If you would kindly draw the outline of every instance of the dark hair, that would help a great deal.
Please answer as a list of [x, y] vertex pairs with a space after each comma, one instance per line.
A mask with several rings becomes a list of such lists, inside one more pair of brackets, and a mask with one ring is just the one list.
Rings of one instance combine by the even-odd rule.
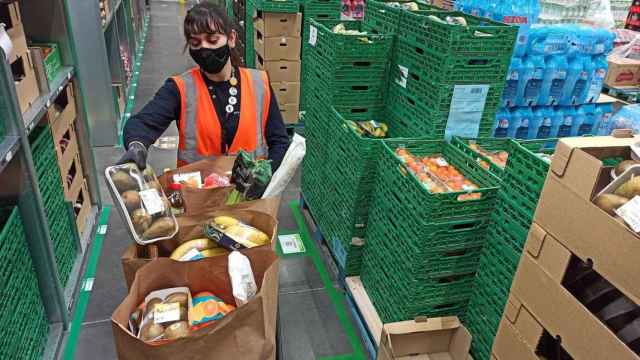
[[[189, 46], [189, 39], [194, 35], [206, 33], [211, 34], [218, 33], [225, 34], [228, 38], [236, 27], [226, 14], [224, 10], [218, 6], [208, 2], [203, 2], [192, 7], [187, 13], [184, 22], [184, 34], [186, 42], [185, 51]], [[232, 66], [238, 66], [243, 65], [236, 48], [230, 48]], [[236, 32], [236, 45], [238, 42], [237, 30]]]

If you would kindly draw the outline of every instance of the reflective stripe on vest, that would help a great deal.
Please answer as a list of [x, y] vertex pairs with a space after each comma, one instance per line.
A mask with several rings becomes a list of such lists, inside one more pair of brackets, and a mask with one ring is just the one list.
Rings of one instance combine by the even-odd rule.
[[[215, 158], [222, 155], [221, 150], [222, 138], [221, 123], [218, 119], [209, 94], [199, 69], [195, 68], [173, 78], [181, 94], [181, 111], [179, 128], [180, 132], [180, 141], [178, 153], [178, 166], [182, 166], [199, 160]], [[265, 72], [259, 70], [240, 68], [241, 93], [240, 106], [240, 118], [238, 124], [238, 130], [228, 154], [233, 156], [241, 149], [253, 154], [256, 158], [266, 158], [268, 150], [265, 142], [264, 135], [271, 95], [269, 89], [268, 79]], [[247, 139], [242, 137], [249, 135], [241, 133], [241, 129], [255, 129], [255, 141], [248, 141], [250, 149], [238, 144], [247, 144]], [[212, 130], [203, 133], [202, 129]], [[198, 112], [204, 110], [208, 110], [202, 114]], [[207, 105], [199, 103], [208, 101]], [[210, 120], [209, 116], [215, 118]]]

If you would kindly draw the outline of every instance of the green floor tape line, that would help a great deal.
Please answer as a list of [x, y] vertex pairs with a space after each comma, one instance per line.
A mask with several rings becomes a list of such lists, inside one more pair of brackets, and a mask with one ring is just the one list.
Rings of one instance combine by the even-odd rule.
[[308, 229], [307, 229], [304, 218], [299, 207], [299, 202], [294, 200], [289, 204], [294, 218], [298, 226], [308, 256], [310, 256], [319, 274], [328, 296], [334, 305], [337, 316], [343, 329], [347, 335], [349, 342], [355, 353], [342, 355], [318, 358], [318, 360], [332, 360], [353, 359], [364, 360], [367, 358], [361, 345], [359, 337], [348, 317], [348, 311], [346, 308], [344, 294], [338, 292], [333, 285], [319, 253], [317, 246], [312, 239]]
[[89, 302], [90, 295], [94, 280], [97, 267], [101, 252], [103, 241], [106, 233], [110, 210], [110, 206], [105, 206], [103, 210], [98, 223], [95, 237], [90, 256], [81, 285], [81, 288], [78, 297], [78, 302], [75, 309], [74, 314], [64, 352], [63, 360], [69, 360], [74, 359], [76, 347], [87, 306]]
[[132, 70], [133, 74], [129, 88], [127, 92], [126, 106], [118, 124], [118, 146], [123, 146], [123, 130], [126, 123], [130, 117], [134, 107], [138, 83], [140, 76], [140, 71], [148, 30], [149, 14], [145, 18], [140, 43], [136, 51], [135, 61]]

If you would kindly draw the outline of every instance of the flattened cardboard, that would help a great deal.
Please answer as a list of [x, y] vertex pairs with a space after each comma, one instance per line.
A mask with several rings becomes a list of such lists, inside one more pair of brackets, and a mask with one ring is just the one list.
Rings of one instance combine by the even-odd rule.
[[146, 359], [170, 360], [175, 359], [200, 359], [204, 358], [274, 360], [276, 347], [275, 342], [278, 288], [278, 257], [268, 248], [264, 247], [242, 251], [250, 260], [259, 291], [256, 297], [215, 323], [193, 332], [187, 337], [159, 346], [149, 345], [138, 339], [127, 330], [129, 316], [151, 291], [169, 287], [186, 286], [194, 293], [205, 291], [211, 292], [228, 304], [235, 304], [228, 272], [228, 256], [222, 256], [191, 262], [177, 262], [166, 259], [158, 259], [143, 267], [137, 274], [128, 295], [112, 314], [112, 330], [119, 360]]
[[275, 82], [271, 81], [271, 86], [275, 95], [277, 99], [278, 104], [299, 104], [300, 98], [300, 82]]
[[[564, 349], [576, 359], [637, 359], [636, 355], [619, 340], [613, 333], [570, 294], [560, 283], [561, 274], [551, 274], [547, 271], [557, 271], [553, 269], [546, 269], [541, 266], [542, 258], [534, 259], [528, 252], [523, 255], [512, 286], [511, 294], [522, 302], [525, 308], [529, 310], [546, 330], [553, 336], [561, 336]], [[567, 262], [571, 255], [568, 249], [564, 249], [564, 255]], [[543, 246], [554, 239], [547, 237]], [[555, 247], [559, 252], [562, 247]]]
[[277, 222], [276, 218], [280, 200], [279, 198], [272, 198], [257, 201], [241, 203], [231, 207], [223, 208], [194, 216], [185, 216], [176, 218], [180, 229], [177, 235], [174, 239], [159, 242], [152, 245], [153, 251], [149, 251], [150, 247], [142, 248], [134, 244], [130, 245], [122, 256], [121, 261], [127, 287], [131, 287], [135, 274], [141, 267], [157, 258], [168, 258], [173, 250], [186, 241], [204, 237], [202, 225], [213, 217], [220, 215], [230, 215], [266, 233], [271, 240], [271, 245], [263, 247], [275, 247], [275, 238], [277, 234]]
[[77, 115], [75, 99], [73, 88], [72, 84], [68, 84], [64, 90], [65, 94], [61, 92], [58, 97], [67, 95], [67, 104], [60, 113], [56, 113], [56, 106], [50, 106], [48, 111], [54, 142], [57, 143], [74, 123]]
[[383, 328], [378, 356], [378, 360], [407, 359], [426, 360], [430, 359], [455, 360], [467, 360], [471, 341], [471, 336], [467, 329], [461, 324], [457, 317], [443, 317], [439, 318], [420, 319], [416, 321], [407, 321], [385, 324]]
[[282, 117], [285, 124], [297, 124], [299, 121], [299, 103], [289, 104], [279, 105]]
[[[65, 180], [64, 184], [65, 194], [65, 199], [69, 201], [75, 201], [77, 198], [81, 188], [84, 181], [84, 176], [80, 158], [78, 153], [71, 159], [71, 164], [74, 165], [75, 173], [70, 184], [67, 173], [61, 172]], [[67, 172], [70, 170], [70, 165], [66, 168]], [[62, 166], [62, 164], [59, 165]]]
[[283, 36], [288, 37], [301, 37], [301, 31], [302, 15], [299, 13], [271, 13], [259, 11], [257, 13], [257, 17], [253, 20], [255, 29], [256, 29], [262, 33], [267, 37], [279, 37]]
[[355, 303], [365, 322], [369, 331], [373, 337], [376, 345], [380, 345], [380, 340], [382, 333], [383, 324], [361, 281], [360, 276], [355, 276], [353, 277], [346, 277], [345, 282], [353, 298]]
[[40, 95], [32, 59], [31, 55], [28, 51], [18, 57], [17, 61], [22, 60], [22, 69], [24, 76], [18, 81], [14, 81], [20, 107], [23, 114]]
[[611, 137], [595, 137], [591, 138], [570, 138], [559, 142], [533, 221], [584, 261], [591, 259], [594, 265], [594, 269], [634, 301], [640, 304], [640, 264], [637, 260], [637, 254], [640, 254], [640, 237], [634, 233], [623, 223], [618, 221], [592, 203], [591, 199], [610, 179], [610, 168], [602, 167], [602, 162], [592, 155], [599, 153], [599, 156], [620, 155], [628, 154], [630, 144], [639, 141], [639, 137], [628, 139], [618, 139]]
[[9, 63], [13, 63], [19, 57], [23, 55], [28, 52], [28, 47], [23, 27], [21, 23], [19, 23], [11, 29], [7, 30], [7, 33], [12, 43], [13, 49], [8, 59]]
[[256, 30], [254, 33], [254, 46], [257, 54], [266, 61], [273, 60], [299, 60], [300, 58], [301, 41], [300, 37], [266, 37], [261, 32]]
[[82, 207], [81, 207], [80, 211], [76, 217], [76, 225], [81, 236], [82, 236], [87, 228], [87, 220], [91, 211], [92, 203], [90, 197], [90, 193], [89, 193], [87, 184], [85, 179], [82, 185], [81, 189], [81, 193], [83, 197]]
[[535, 353], [535, 350], [523, 341], [513, 324], [506, 320], [502, 319], [495, 338], [492, 350], [492, 357], [498, 360], [510, 360], [514, 359], [521, 360], [541, 360]]
[[301, 65], [300, 60], [289, 61], [285, 60], [272, 60], [266, 61], [258, 55], [256, 55], [256, 68], [267, 71], [269, 78], [271, 82], [299, 82], [301, 78]]
[[631, 86], [637, 85], [640, 81], [640, 61], [632, 59], [622, 58], [611, 54], [608, 58], [608, 67], [607, 74], [604, 81], [606, 85], [612, 87]]

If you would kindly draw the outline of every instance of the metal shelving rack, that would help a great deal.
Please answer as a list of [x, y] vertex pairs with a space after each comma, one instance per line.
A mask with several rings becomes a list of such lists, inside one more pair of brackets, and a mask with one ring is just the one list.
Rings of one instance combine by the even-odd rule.
[[[115, 72], [113, 57], [120, 62], [120, 52], [108, 54], [107, 39], [110, 27], [121, 34], [119, 40], [128, 50], [133, 64], [137, 47], [141, 39], [145, 13], [142, 0], [109, 0], [114, 9], [111, 24], [103, 30], [100, 19], [98, 1], [78, 0], [20, 0], [19, 5], [24, 31], [29, 41], [58, 43], [63, 65], [55, 78], [49, 82], [50, 91], [39, 96], [23, 114], [20, 109], [12, 72], [5, 53], [0, 48], [0, 124], [5, 130], [0, 136], [0, 205], [18, 205], [42, 300], [49, 324], [49, 335], [43, 359], [56, 359], [63, 349], [65, 331], [69, 329], [82, 273], [95, 231], [96, 218], [102, 209], [98, 178], [93, 153], [93, 146], [112, 146], [117, 143], [117, 129], [119, 118], [112, 91], [112, 78], [124, 74]], [[34, 167], [34, 161], [29, 136], [67, 84], [73, 85], [77, 112], [75, 125], [81, 162], [92, 202], [91, 208], [82, 237], [78, 239], [78, 252], [71, 275], [65, 287], [59, 278], [43, 198]], [[68, 235], [79, 238], [77, 232]]]

